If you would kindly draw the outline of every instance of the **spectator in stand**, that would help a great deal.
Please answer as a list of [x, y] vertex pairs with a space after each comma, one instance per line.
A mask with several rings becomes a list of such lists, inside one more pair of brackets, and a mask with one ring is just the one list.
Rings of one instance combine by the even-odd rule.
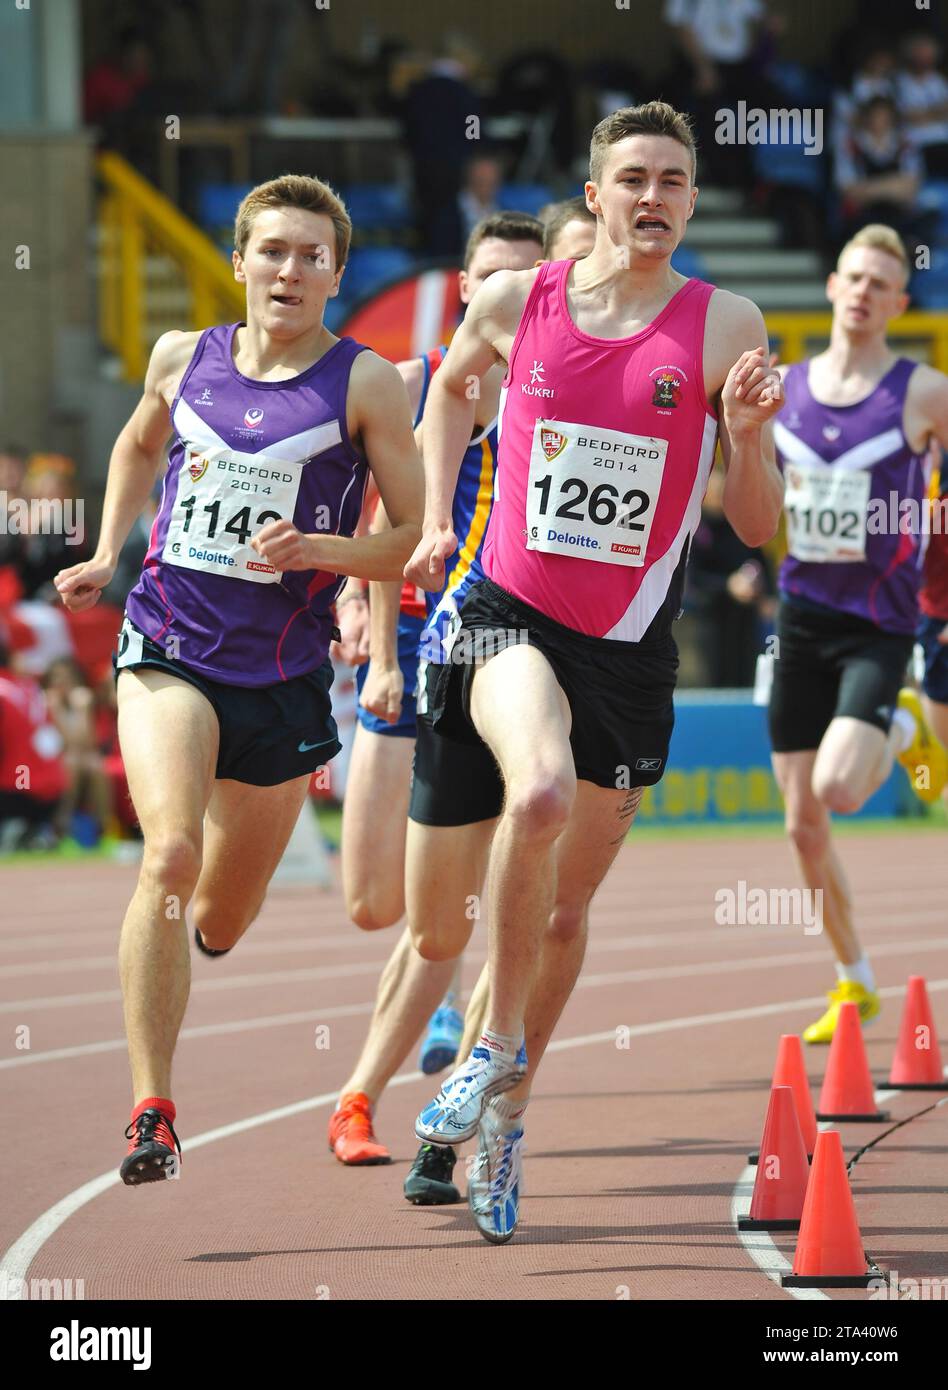
[[849, 86], [834, 93], [832, 123], [832, 147], [836, 164], [845, 152], [852, 136], [857, 111], [876, 96], [889, 97], [897, 104], [895, 73], [896, 67], [895, 56], [891, 45], [876, 35], [869, 35], [860, 45], [856, 68]]
[[938, 68], [940, 50], [937, 40], [931, 34], [920, 33], [907, 37], [902, 48], [903, 66], [896, 76], [896, 86], [899, 108], [906, 126], [924, 161], [925, 172], [928, 177], [948, 177], [948, 80]]
[[137, 28], [130, 27], [120, 31], [113, 50], [101, 59], [86, 73], [83, 83], [83, 107], [85, 123], [102, 128], [105, 144], [114, 144], [126, 117], [134, 111], [141, 95], [152, 83], [152, 52], [147, 40]]
[[674, 30], [680, 54], [691, 73], [685, 84], [689, 89], [684, 107], [692, 114], [705, 180], [749, 188], [754, 183], [750, 147], [741, 144], [721, 145], [716, 140], [718, 108], [736, 109], [737, 101], [744, 100], [749, 107], [769, 105], [768, 94], [754, 59], [760, 30], [767, 21], [767, 0], [665, 0], [663, 18]]
[[[19, 572], [25, 598], [46, 597], [43, 591], [60, 569], [79, 562], [88, 557], [89, 549], [82, 530], [76, 531], [81, 515], [75, 496], [75, 465], [67, 456], [56, 454], [32, 454], [24, 485], [29, 498], [50, 503], [46, 511], [53, 529], [46, 531], [35, 530], [26, 537]], [[51, 519], [61, 515], [63, 524], [54, 524]], [[49, 596], [58, 603], [58, 597], [50, 587]]]
[[465, 243], [476, 223], [498, 210], [497, 198], [503, 179], [502, 167], [499, 159], [490, 153], [482, 153], [471, 159], [466, 172], [464, 186], [459, 196], [459, 200]]
[[0, 513], [5, 518], [0, 528], [0, 606], [22, 596], [22, 585], [18, 574], [23, 560], [24, 538], [16, 529], [11, 531], [6, 519], [10, 514], [14, 501], [22, 498], [26, 468], [26, 453], [15, 444], [0, 448]]
[[835, 175], [842, 202], [843, 225], [840, 240], [846, 243], [861, 227], [874, 223], [884, 223], [895, 228], [904, 239], [911, 258], [918, 243], [927, 240], [934, 230], [933, 215], [920, 209], [918, 196], [923, 177], [921, 158], [900, 124], [895, 104], [889, 96], [876, 95], [857, 110], [849, 137], [837, 154]]
[[459, 198], [468, 163], [476, 151], [482, 113], [480, 100], [471, 84], [472, 58], [460, 42], [448, 43], [422, 76], [409, 87], [401, 111], [405, 139], [413, 169], [417, 232], [421, 252], [432, 257], [459, 257], [465, 247]]
[[728, 523], [723, 513], [723, 471], [716, 467], [712, 472], [698, 527], [692, 540], [687, 571], [687, 604], [698, 618], [696, 640], [703, 667], [703, 683], [713, 688], [746, 688], [754, 685], [756, 659], [762, 645], [763, 623], [773, 611], [774, 582], [765, 552], [744, 545]]
[[93, 816], [102, 835], [109, 828], [112, 815], [110, 788], [97, 738], [95, 696], [87, 684], [81, 668], [74, 659], [62, 658], [53, 663], [43, 681], [50, 713], [62, 740], [62, 755], [68, 775], [67, 787], [57, 809], [54, 825], [60, 837], [70, 834], [74, 815], [78, 812]]
[[61, 755], [62, 739], [51, 721], [43, 692], [35, 681], [14, 672], [11, 661], [9, 629], [0, 618], [0, 850], [54, 847], [57, 838], [50, 824], [67, 785], [67, 772]]

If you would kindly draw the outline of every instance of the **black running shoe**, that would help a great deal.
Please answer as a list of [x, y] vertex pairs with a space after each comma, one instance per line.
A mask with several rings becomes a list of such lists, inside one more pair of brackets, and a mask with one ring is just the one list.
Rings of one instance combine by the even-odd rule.
[[404, 1195], [409, 1202], [418, 1205], [449, 1205], [461, 1202], [461, 1194], [452, 1181], [457, 1155], [453, 1147], [423, 1143], [420, 1148], [404, 1184]]
[[135, 1117], [126, 1129], [125, 1136], [129, 1141], [129, 1149], [120, 1169], [120, 1175], [126, 1186], [163, 1180], [177, 1171], [181, 1149], [172, 1121], [163, 1111], [148, 1107]]
[[215, 949], [209, 947], [205, 944], [198, 928], [195, 926], [194, 937], [196, 945], [200, 952], [210, 957], [218, 957], [228, 953], [233, 948]]

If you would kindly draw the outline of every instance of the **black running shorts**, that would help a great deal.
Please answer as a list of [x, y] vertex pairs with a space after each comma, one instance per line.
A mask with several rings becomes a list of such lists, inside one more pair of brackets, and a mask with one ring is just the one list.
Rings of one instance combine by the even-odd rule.
[[341, 749], [329, 694], [335, 673], [329, 660], [313, 672], [267, 686], [245, 687], [216, 682], [168, 657], [163, 649], [139, 630], [126, 615], [113, 664], [117, 679], [122, 670], [159, 669], [196, 687], [213, 706], [219, 722], [219, 750], [215, 777], [260, 786], [278, 785], [317, 770], [338, 753]]
[[631, 643], [589, 636], [559, 624], [507, 592], [487, 578], [473, 586], [460, 609], [460, 627], [445, 664], [439, 670], [431, 713], [434, 730], [471, 743], [479, 738], [470, 717], [470, 686], [477, 665], [473, 655], [498, 649], [513, 633], [543, 653], [567, 699], [572, 717], [570, 738], [577, 778], [608, 788], [655, 785], [665, 770], [674, 719], [673, 699], [678, 665], [677, 647], [670, 633], [651, 642]]
[[913, 636], [885, 632], [869, 621], [840, 611], [782, 597], [778, 606], [777, 629], [778, 647], [775, 655], [769, 713], [770, 736], [774, 753], [817, 750], [832, 719], [845, 716], [858, 719], [888, 733], [914, 642]]
[[[418, 823], [431, 826], [462, 826], [496, 818], [501, 812], [504, 793], [503, 781], [494, 757], [482, 739], [472, 743], [434, 732], [430, 714], [418, 713], [417, 718], [409, 818]], [[440, 667], [427, 663], [424, 674], [428, 702], [434, 699]]]

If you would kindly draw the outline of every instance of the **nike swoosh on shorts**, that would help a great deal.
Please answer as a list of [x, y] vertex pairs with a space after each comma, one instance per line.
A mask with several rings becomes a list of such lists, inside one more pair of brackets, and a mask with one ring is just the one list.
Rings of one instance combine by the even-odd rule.
[[298, 746], [298, 752], [302, 754], [312, 750], [321, 746], [325, 746], [334, 740], [328, 739], [319, 742], [313, 743], [300, 742]]

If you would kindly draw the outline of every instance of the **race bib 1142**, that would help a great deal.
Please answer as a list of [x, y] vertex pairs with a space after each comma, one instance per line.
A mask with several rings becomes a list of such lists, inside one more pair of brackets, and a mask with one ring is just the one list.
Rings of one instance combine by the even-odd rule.
[[306, 459], [290, 462], [218, 448], [208, 450], [185, 444], [185, 456], [178, 473], [177, 488], [162, 556], [165, 563], [259, 583], [279, 582], [282, 574], [264, 561], [250, 546], [250, 541], [268, 522], [293, 518]]
[[655, 517], [667, 452], [667, 441], [558, 420], [536, 420], [531, 450], [526, 515], [527, 549], [577, 556], [605, 563], [644, 566], [651, 527]]

